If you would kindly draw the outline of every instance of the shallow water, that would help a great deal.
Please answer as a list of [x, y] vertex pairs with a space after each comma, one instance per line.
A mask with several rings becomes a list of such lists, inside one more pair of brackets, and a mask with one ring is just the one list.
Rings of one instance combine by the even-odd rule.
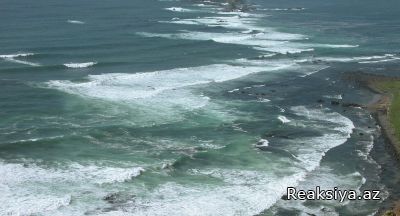
[[287, 1], [251, 1], [256, 10], [248, 12], [223, 12], [221, 4], [184, 1], [68, 1], [64, 2], [7, 0], [0, 3], [0, 167], [1, 214], [6, 215], [314, 215], [371, 215], [379, 209], [381, 202], [356, 201], [343, 203], [311, 201], [301, 202], [280, 200], [289, 186], [307, 189], [317, 186], [328, 189], [336, 186], [345, 189], [381, 189], [384, 199], [390, 191], [379, 176], [381, 167], [369, 154], [379, 133], [371, 116], [364, 110], [331, 105], [332, 100], [363, 103], [372, 96], [341, 80], [344, 71], [367, 70], [383, 73], [399, 63], [397, 1], [387, 1], [378, 5], [373, 1], [337, 1], [333, 2]]

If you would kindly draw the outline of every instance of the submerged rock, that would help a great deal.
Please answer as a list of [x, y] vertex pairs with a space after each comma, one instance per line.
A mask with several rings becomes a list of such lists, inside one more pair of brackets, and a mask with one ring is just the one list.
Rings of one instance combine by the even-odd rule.
[[334, 106], [340, 105], [340, 102], [336, 101], [331, 101], [331, 105], [336, 105]]
[[120, 204], [125, 203], [130, 200], [131, 200], [136, 196], [132, 195], [124, 194], [120, 192], [116, 192], [108, 194], [104, 197], [103, 196], [103, 200], [111, 204]]
[[342, 106], [345, 107], [352, 107], [356, 108], [363, 107], [362, 105], [355, 103], [343, 103]]

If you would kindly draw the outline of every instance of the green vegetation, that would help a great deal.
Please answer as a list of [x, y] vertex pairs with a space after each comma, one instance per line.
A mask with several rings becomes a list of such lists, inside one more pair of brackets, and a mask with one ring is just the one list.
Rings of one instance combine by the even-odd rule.
[[400, 81], [398, 80], [386, 80], [384, 81], [379, 81], [374, 84], [377, 89], [384, 93], [390, 94], [392, 98], [390, 107], [389, 107], [388, 111], [388, 115], [391, 125], [393, 126], [396, 137], [400, 140]]
[[389, 211], [385, 212], [382, 216], [396, 216], [396, 212], [395, 214], [394, 211]]
[[396, 216], [396, 212], [395, 214], [391, 209], [390, 211], [386, 211], [382, 216]]

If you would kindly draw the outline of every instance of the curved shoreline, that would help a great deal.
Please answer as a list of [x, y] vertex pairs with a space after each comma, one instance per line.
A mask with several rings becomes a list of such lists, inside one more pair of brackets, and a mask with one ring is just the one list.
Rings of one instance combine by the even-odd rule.
[[[362, 88], [367, 89], [372, 92], [376, 94], [376, 95], [364, 108], [370, 112], [379, 125], [383, 135], [384, 139], [388, 141], [390, 147], [393, 151], [389, 152], [400, 164], [400, 140], [398, 136], [396, 136], [396, 131], [399, 132], [400, 128], [396, 128], [393, 124], [394, 119], [390, 118], [391, 107], [394, 102], [397, 89], [384, 88], [387, 85], [389, 85], [394, 82], [396, 84], [398, 83], [400, 88], [400, 77], [392, 77], [381, 75], [377, 75], [359, 72], [346, 75], [346, 79], [353, 81], [357, 84]], [[377, 215], [388, 216], [400, 216], [400, 201], [395, 199], [391, 205], [391, 209], [381, 209], [382, 213], [377, 213]]]

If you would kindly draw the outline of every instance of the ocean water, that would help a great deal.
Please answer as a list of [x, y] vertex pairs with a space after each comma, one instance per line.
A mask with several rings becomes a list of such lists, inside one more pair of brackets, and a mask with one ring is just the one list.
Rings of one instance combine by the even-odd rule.
[[331, 101], [364, 103], [373, 96], [343, 80], [343, 73], [351, 71], [365, 71], [388, 74], [400, 63], [398, 10], [400, 3], [395, 0], [380, 2], [370, 0], [360, 1], [339, 0], [329, 1], [248, 0], [254, 10], [246, 12], [225, 12], [223, 4], [210, 1], [138, 0], [84, 0], [56, 1], [1, 0], [0, 8], [0, 215], [275, 215], [372, 215], [379, 210], [383, 201], [288, 201], [281, 199], [288, 187], [311, 189], [320, 186], [325, 189], [336, 187], [355, 190], [380, 189], [384, 200], [391, 192], [381, 177], [381, 166], [371, 155], [375, 139], [381, 135], [370, 114], [364, 110], [332, 105]]

